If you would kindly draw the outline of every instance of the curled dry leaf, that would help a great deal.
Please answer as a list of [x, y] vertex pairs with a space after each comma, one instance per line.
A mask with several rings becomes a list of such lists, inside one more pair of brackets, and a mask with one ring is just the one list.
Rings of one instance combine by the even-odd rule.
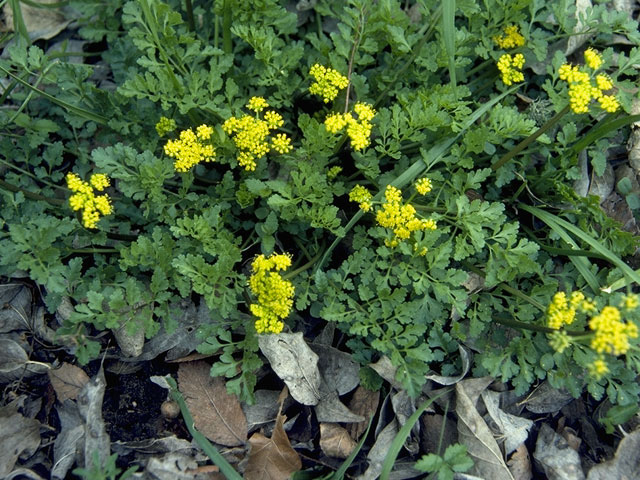
[[640, 430], [636, 430], [622, 439], [616, 451], [615, 457], [608, 461], [594, 466], [588, 473], [587, 480], [593, 480], [636, 479], [640, 478], [640, 457], [638, 453], [640, 450]]
[[250, 448], [247, 465], [244, 474], [245, 480], [261, 480], [266, 479], [273, 480], [288, 479], [295, 472], [302, 468], [300, 457], [292, 447], [284, 429], [285, 416], [281, 414], [282, 405], [285, 396], [281, 395], [280, 410], [277, 415], [276, 422], [271, 438], [266, 437], [260, 433], [253, 434], [249, 439]]
[[515, 480], [531, 480], [533, 479], [530, 456], [525, 445], [521, 444], [514, 452], [513, 454], [507, 462], [508, 467]]
[[456, 386], [456, 412], [458, 416], [458, 433], [460, 443], [467, 446], [468, 452], [474, 462], [474, 466], [469, 473], [484, 478], [489, 478], [497, 480], [514, 480], [504, 461], [501, 451], [486, 423], [477, 411], [475, 401], [471, 400], [469, 393], [465, 390], [465, 384], [470, 383], [473, 391], [470, 395], [475, 398], [479, 395], [477, 379], [460, 382]]
[[320, 423], [320, 447], [325, 455], [338, 458], [345, 459], [349, 456], [355, 447], [356, 443], [349, 434], [346, 429], [334, 423]]
[[29, 360], [29, 356], [22, 347], [15, 341], [8, 338], [0, 338], [0, 383], [7, 383], [17, 378], [26, 377], [36, 374], [41, 374], [46, 372], [50, 367], [46, 364]]
[[268, 360], [275, 373], [285, 382], [293, 398], [304, 405], [317, 405], [321, 396], [320, 392], [321, 378], [318, 366], [318, 357], [309, 347], [304, 340], [302, 333], [291, 334], [285, 333], [278, 334], [259, 335], [259, 345], [262, 352]]
[[0, 479], [10, 474], [19, 456], [24, 455], [28, 457], [34, 454], [40, 443], [40, 424], [37, 420], [23, 417], [19, 412], [12, 415], [0, 417]]
[[365, 418], [364, 422], [352, 423], [346, 426], [347, 430], [354, 440], [358, 440], [360, 436], [364, 433], [367, 428], [369, 420], [375, 413], [379, 405], [380, 391], [371, 391], [361, 386], [359, 386], [354, 393], [352, 398], [349, 404], [349, 408], [352, 412]]
[[536, 448], [533, 456], [535, 460], [542, 468], [549, 480], [582, 480], [585, 478], [578, 453], [570, 447], [567, 441], [553, 430], [549, 425], [543, 424], [540, 430], [536, 444]]
[[246, 442], [247, 434], [247, 422], [238, 399], [234, 396], [228, 394], [223, 379], [219, 377], [213, 378], [209, 375], [210, 365], [203, 361], [181, 363], [178, 370], [178, 378], [179, 388], [194, 419], [195, 426], [201, 433], [214, 442], [226, 446], [235, 446], [242, 445]]
[[481, 394], [489, 415], [493, 421], [504, 441], [505, 454], [508, 456], [512, 452], [528, 438], [529, 430], [533, 425], [533, 421], [522, 417], [515, 416], [505, 412], [499, 408], [499, 402], [500, 394], [497, 392], [493, 392], [486, 390]]
[[75, 399], [83, 386], [90, 380], [87, 374], [80, 368], [74, 365], [64, 362], [59, 368], [49, 370], [48, 373], [51, 384], [55, 392], [59, 402], [63, 402], [67, 399]]

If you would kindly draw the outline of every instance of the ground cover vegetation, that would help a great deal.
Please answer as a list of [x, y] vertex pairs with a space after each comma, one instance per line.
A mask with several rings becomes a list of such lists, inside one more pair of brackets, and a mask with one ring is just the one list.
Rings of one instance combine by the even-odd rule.
[[[600, 178], [611, 165], [609, 150], [617, 134], [627, 137], [638, 116], [637, 93], [640, 35], [636, 20], [602, 1], [582, 10], [570, 2], [525, 0], [291, 2], [263, 1], [106, 0], [100, 3], [70, 0], [80, 35], [94, 46], [85, 63], [72, 62], [73, 51], [47, 51], [45, 42], [32, 42], [14, 15], [15, 33], [5, 35], [0, 70], [3, 106], [0, 110], [0, 276], [27, 277], [39, 286], [48, 314], [64, 311], [56, 337], [84, 366], [107, 347], [104, 332], [123, 328], [152, 340], [160, 331], [180, 330], [183, 300], [203, 304], [210, 320], [198, 327], [195, 349], [214, 358], [209, 375], [225, 378], [226, 391], [251, 404], [267, 337], [296, 332], [313, 339], [329, 324], [339, 332], [334, 343], [360, 365], [360, 383], [371, 390], [381, 389], [383, 378], [369, 365], [388, 358], [396, 385], [417, 399], [431, 374], [491, 376], [523, 394], [543, 380], [577, 398], [585, 393], [614, 407], [607, 419], [614, 426], [637, 413], [640, 303], [636, 293], [640, 274], [627, 264], [638, 248], [638, 238], [602, 210], [599, 196], [581, 194], [576, 186], [582, 178]], [[446, 479], [470, 467], [463, 446], [455, 445], [439, 456], [424, 457], [416, 467]], [[640, 210], [637, 185], [623, 177], [614, 185], [623, 205], [635, 217]], [[96, 74], [107, 65], [107, 80]]]

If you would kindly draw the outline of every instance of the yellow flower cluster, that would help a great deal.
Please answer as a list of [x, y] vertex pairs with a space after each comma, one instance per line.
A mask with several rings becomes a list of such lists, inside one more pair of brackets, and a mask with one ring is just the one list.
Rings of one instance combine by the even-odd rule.
[[503, 83], [508, 86], [512, 85], [514, 83], [520, 82], [524, 80], [524, 76], [521, 69], [524, 67], [525, 60], [523, 54], [517, 54], [513, 55], [507, 54], [503, 54], [499, 59], [496, 66], [501, 73]]
[[617, 307], [611, 306], [605, 306], [598, 315], [593, 316], [589, 322], [589, 326], [595, 333], [590, 346], [598, 353], [608, 353], [614, 355], [623, 355], [629, 350], [629, 338], [638, 338], [638, 328], [635, 323], [622, 320], [620, 311]]
[[280, 333], [284, 327], [283, 319], [287, 317], [291, 311], [293, 305], [294, 287], [291, 282], [284, 280], [278, 272], [291, 266], [291, 256], [284, 254], [274, 255], [267, 257], [260, 255], [256, 257], [252, 264], [253, 273], [249, 280], [249, 286], [252, 292], [256, 296], [258, 301], [250, 306], [250, 310], [257, 318], [255, 325], [257, 333]]
[[349, 201], [359, 202], [359, 207], [365, 212], [372, 210], [372, 205], [370, 201], [373, 195], [368, 191], [368, 189], [360, 185], [356, 185], [349, 194]]
[[432, 191], [432, 184], [429, 178], [421, 178], [415, 182], [415, 187], [417, 192], [421, 195], [425, 195]]
[[268, 140], [271, 131], [282, 126], [285, 122], [280, 114], [272, 110], [265, 112], [262, 119], [257, 115], [269, 106], [265, 99], [261, 97], [252, 97], [246, 106], [250, 110], [255, 112], [257, 116], [245, 115], [239, 118], [231, 117], [223, 123], [222, 128], [228, 136], [232, 136], [234, 142], [239, 151], [236, 157], [239, 165], [249, 171], [256, 170], [257, 161], [272, 150], [282, 154], [290, 152], [293, 148], [291, 144], [291, 139], [286, 135], [281, 133]]
[[[640, 301], [637, 295], [630, 294], [622, 297], [619, 306], [607, 305], [599, 311], [594, 300], [586, 298], [581, 292], [573, 292], [568, 300], [565, 292], [559, 292], [554, 295], [547, 311], [547, 325], [556, 330], [549, 335], [549, 343], [554, 350], [561, 353], [571, 344], [571, 339], [565, 331], [559, 329], [566, 325], [572, 325], [576, 317], [576, 313], [580, 312], [589, 316], [588, 326], [592, 332], [589, 345], [598, 355], [596, 359], [587, 366], [590, 375], [599, 380], [610, 370], [606, 362], [605, 353], [616, 356], [626, 354], [630, 347], [630, 339], [638, 338], [639, 332], [636, 323], [632, 320], [624, 321], [622, 312], [630, 312], [639, 307]], [[585, 337], [576, 337], [578, 340]]]
[[412, 232], [426, 230], [436, 230], [436, 224], [434, 220], [430, 219], [420, 219], [416, 217], [416, 209], [410, 204], [403, 204], [401, 190], [393, 186], [388, 185], [385, 191], [385, 201], [376, 213], [376, 220], [380, 226], [391, 229], [394, 235], [393, 239], [384, 241], [386, 245], [392, 247], [397, 246], [400, 242], [409, 238]]
[[565, 292], [560, 291], [553, 296], [552, 301], [549, 305], [547, 311], [547, 324], [549, 327], [557, 330], [565, 325], [570, 325], [575, 321], [576, 312], [579, 308], [584, 311], [585, 309], [585, 296], [580, 291], [572, 292], [570, 299], [568, 300]]
[[595, 76], [595, 86], [592, 81], [593, 73], [602, 66], [603, 60], [599, 53], [595, 50], [590, 48], [584, 52], [585, 65], [594, 71], [590, 74], [582, 70], [577, 66], [572, 66], [568, 64], [563, 64], [559, 69], [558, 74], [560, 79], [566, 81], [569, 85], [569, 96], [570, 106], [573, 112], [580, 114], [588, 112], [591, 101], [595, 99], [599, 102], [601, 108], [606, 111], [612, 113], [618, 110], [620, 106], [618, 101], [614, 95], [604, 94], [604, 92], [613, 89], [613, 81], [605, 74], [599, 74]]
[[374, 117], [376, 112], [372, 105], [363, 102], [359, 102], [354, 105], [354, 111], [358, 117], [356, 120], [350, 111], [344, 114], [334, 113], [327, 116], [324, 123], [327, 131], [334, 134], [341, 132], [346, 126], [346, 132], [350, 139], [353, 149], [357, 151], [362, 150], [370, 144], [370, 138], [372, 127], [371, 121]]
[[504, 33], [505, 34], [493, 37], [494, 42], [501, 48], [506, 49], [514, 48], [525, 45], [525, 38], [519, 33], [517, 25], [509, 25], [504, 28]]
[[315, 63], [310, 70], [310, 75], [314, 77], [315, 82], [310, 85], [309, 92], [312, 94], [322, 96], [325, 103], [332, 101], [338, 94], [340, 90], [346, 88], [348, 85], [348, 79], [335, 70]]
[[174, 119], [170, 119], [166, 117], [162, 116], [158, 122], [155, 126], [155, 128], [159, 136], [162, 137], [171, 132], [175, 130], [176, 126], [176, 123]]
[[592, 362], [588, 365], [588, 371], [589, 375], [593, 377], [597, 380], [599, 380], [605, 375], [609, 372], [609, 369], [604, 356], [600, 355], [597, 359]]
[[195, 133], [191, 128], [180, 132], [179, 139], [175, 140], [170, 140], [165, 144], [164, 149], [165, 154], [174, 159], [174, 167], [177, 172], [185, 172], [201, 162], [210, 162], [215, 160], [215, 152], [212, 144], [204, 143], [210, 139], [214, 129], [206, 124], [198, 126]]
[[329, 180], [331, 180], [335, 179], [340, 172], [342, 172], [343, 168], [339, 166], [333, 166], [328, 170], [326, 175]]
[[113, 210], [108, 194], [95, 195], [94, 189], [98, 191], [102, 191], [110, 185], [110, 180], [105, 174], [93, 174], [88, 182], [81, 180], [80, 177], [73, 173], [68, 173], [66, 177], [67, 186], [74, 193], [69, 199], [69, 204], [74, 211], [82, 210], [82, 223], [87, 228], [96, 228], [98, 222], [101, 216], [111, 214]]

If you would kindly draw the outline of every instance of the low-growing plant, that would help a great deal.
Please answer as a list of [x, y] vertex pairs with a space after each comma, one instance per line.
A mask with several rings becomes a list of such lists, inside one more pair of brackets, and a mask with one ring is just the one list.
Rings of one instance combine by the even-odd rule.
[[[70, 1], [82, 15], [79, 34], [105, 48], [84, 65], [66, 61], [74, 52], [50, 52], [15, 34], [0, 65], [4, 78], [0, 178], [0, 275], [25, 275], [41, 286], [49, 312], [65, 312], [59, 336], [72, 344], [81, 363], [99, 353], [96, 332], [115, 328], [143, 329], [147, 338], [180, 326], [180, 299], [199, 298], [208, 306], [210, 321], [199, 329], [199, 352], [217, 355], [210, 374], [227, 377], [229, 390], [250, 401], [259, 367], [258, 336], [289, 330], [311, 333], [330, 321], [345, 334], [343, 344], [364, 367], [384, 354], [397, 369], [396, 379], [415, 397], [431, 371], [450, 376], [461, 369], [457, 347], [463, 343], [476, 353], [474, 372], [511, 382], [519, 394], [543, 378], [577, 396], [586, 388], [596, 399], [606, 394], [615, 405], [637, 402], [638, 342], [637, 274], [619, 259], [634, 252], [638, 241], [602, 212], [596, 197], [579, 197], [572, 183], [584, 174], [578, 155], [586, 153], [592, 173], [602, 175], [608, 161], [603, 151], [619, 129], [639, 119], [630, 113], [640, 55], [637, 23], [602, 3], [580, 12], [559, 2], [489, 0], [482, 2], [393, 1], [301, 2], [293, 12], [275, 0], [251, 1], [108, 0], [104, 16], [84, 2]], [[630, 46], [607, 47], [613, 34], [625, 36]], [[110, 76], [103, 84], [94, 73], [106, 65]], [[583, 45], [574, 42], [578, 33], [589, 41]], [[626, 184], [629, 205], [638, 212]]]

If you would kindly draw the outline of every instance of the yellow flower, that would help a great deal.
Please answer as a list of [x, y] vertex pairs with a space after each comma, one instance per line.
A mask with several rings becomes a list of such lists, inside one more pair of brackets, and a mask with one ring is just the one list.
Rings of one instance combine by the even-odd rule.
[[332, 166], [327, 172], [327, 178], [331, 180], [337, 177], [338, 174], [343, 170], [342, 167], [338, 166]]
[[561, 353], [567, 348], [569, 347], [571, 343], [570, 338], [566, 332], [562, 331], [555, 331], [549, 335], [549, 344], [556, 352]]
[[250, 304], [250, 310], [256, 318], [255, 325], [257, 333], [280, 333], [284, 326], [283, 319], [287, 317], [291, 311], [293, 306], [294, 287], [292, 283], [282, 278], [278, 271], [283, 270], [291, 266], [291, 258], [287, 253], [268, 257], [260, 255], [253, 260], [252, 267], [253, 273], [249, 279], [249, 286], [251, 291], [257, 298], [257, 303]]
[[388, 185], [385, 191], [385, 201], [376, 213], [376, 221], [381, 226], [390, 229], [394, 236], [392, 239], [387, 239], [386, 244], [391, 247], [395, 247], [402, 241], [409, 239], [413, 231], [436, 230], [436, 223], [431, 219], [426, 220], [417, 218], [415, 208], [410, 204], [402, 204], [402, 192], [394, 186]]
[[[577, 66], [573, 66], [565, 64], [559, 68], [558, 73], [559, 79], [569, 82], [569, 99], [571, 110], [575, 113], [580, 114], [589, 112], [589, 106], [592, 100], [597, 100], [601, 108], [606, 111], [612, 113], [618, 110], [620, 106], [618, 101], [614, 95], [604, 95], [603, 92], [612, 89], [614, 85], [610, 77], [605, 74], [599, 74], [595, 76], [595, 85], [594, 85], [590, 74], [582, 70]], [[585, 61], [587, 66], [594, 70], [600, 68], [603, 62], [602, 58], [598, 52], [591, 48], [585, 50]]]
[[522, 71], [525, 61], [524, 56], [521, 54], [512, 55], [508, 54], [503, 54], [499, 59], [496, 66], [501, 73], [503, 83], [508, 86], [512, 85], [514, 83], [523, 81], [524, 77]]
[[291, 140], [286, 134], [278, 133], [272, 140], [272, 149], [276, 151], [281, 154], [288, 153], [293, 149], [291, 144]]
[[429, 178], [421, 178], [415, 182], [415, 187], [417, 192], [421, 195], [425, 195], [431, 191], [432, 189], [432, 184]]
[[603, 60], [601, 56], [596, 50], [592, 48], [588, 48], [584, 53], [584, 57], [586, 65], [590, 67], [591, 69], [595, 70], [599, 69], [603, 62]]
[[603, 356], [599, 356], [598, 358], [588, 365], [588, 369], [589, 375], [593, 377], [597, 380], [599, 380], [605, 375], [610, 372], [607, 364]]
[[162, 116], [158, 122], [155, 126], [155, 128], [159, 136], [161, 137], [172, 131], [176, 129], [176, 124], [175, 120]]
[[90, 178], [90, 183], [92, 187], [99, 191], [103, 191], [106, 187], [110, 186], [110, 181], [108, 177], [104, 174], [93, 174]]
[[165, 144], [164, 149], [165, 154], [174, 159], [174, 167], [177, 172], [186, 172], [194, 166], [202, 162], [210, 162], [215, 160], [215, 152], [212, 145], [203, 143], [203, 140], [209, 140], [213, 129], [206, 125], [202, 125], [197, 128], [197, 134], [190, 129], [180, 132], [179, 139], [175, 140], [170, 140]]
[[253, 111], [257, 113], [260, 112], [269, 106], [265, 99], [261, 97], [253, 96], [249, 101], [246, 106], [248, 109]]
[[518, 30], [518, 26], [514, 25], [509, 25], [504, 28], [504, 35], [497, 36], [493, 37], [494, 42], [501, 48], [506, 49], [522, 46], [525, 44], [525, 38], [520, 34]]
[[608, 75], [604, 74], [600, 74], [596, 76], [596, 82], [597, 88], [601, 91], [609, 90], [613, 88], [613, 83], [611, 79]]
[[334, 134], [340, 132], [347, 124], [346, 116], [339, 113], [335, 113], [327, 116], [324, 122], [326, 128], [328, 132]]
[[590, 329], [594, 331], [594, 336], [591, 342], [591, 346], [597, 353], [607, 353], [615, 355], [623, 355], [629, 350], [629, 343], [628, 339], [637, 337], [637, 326], [628, 327], [633, 324], [627, 324], [621, 320], [621, 314], [618, 308], [611, 306], [607, 306], [603, 308], [599, 314], [591, 318], [589, 325]]
[[633, 294], [628, 294], [623, 297], [623, 302], [622, 306], [627, 310], [631, 311], [636, 309], [640, 303], [640, 302], [637, 295]]
[[370, 201], [373, 195], [364, 187], [360, 185], [356, 185], [349, 194], [349, 200], [351, 201], [358, 202], [361, 209], [366, 212], [371, 210], [371, 205]]
[[348, 84], [348, 79], [335, 70], [322, 66], [318, 64], [314, 64], [310, 70], [310, 74], [316, 81], [310, 85], [309, 92], [312, 94], [322, 96], [325, 103], [327, 103], [334, 99], [338, 94], [340, 90], [346, 88]]
[[[239, 165], [249, 172], [256, 169], [258, 160], [270, 151], [274, 151], [283, 154], [292, 151], [291, 139], [286, 134], [277, 134], [269, 140], [271, 131], [283, 125], [284, 121], [281, 115], [274, 111], [270, 110], [264, 113], [264, 119], [259, 118], [259, 115], [244, 115], [240, 118], [230, 117], [223, 123], [222, 128], [227, 135], [231, 136], [238, 151], [236, 158]], [[249, 109], [255, 110], [257, 114], [269, 104], [261, 97], [252, 97], [247, 105]]]
[[601, 108], [606, 111], [610, 113], [616, 112], [619, 109], [620, 105], [618, 101], [615, 96], [609, 95], [602, 95], [598, 100]]
[[575, 318], [576, 311], [576, 307], [569, 305], [565, 292], [560, 291], [553, 296], [552, 300], [547, 309], [547, 324], [550, 328], [559, 329], [565, 325], [569, 325], [572, 324]]
[[85, 227], [91, 229], [96, 228], [101, 215], [107, 215], [112, 213], [113, 209], [108, 194], [96, 196], [94, 190], [101, 191], [105, 188], [110, 185], [110, 180], [105, 174], [93, 174], [88, 182], [81, 180], [80, 177], [73, 173], [68, 173], [66, 179], [68, 188], [75, 193], [69, 197], [69, 204], [73, 211], [82, 210], [82, 222]]

